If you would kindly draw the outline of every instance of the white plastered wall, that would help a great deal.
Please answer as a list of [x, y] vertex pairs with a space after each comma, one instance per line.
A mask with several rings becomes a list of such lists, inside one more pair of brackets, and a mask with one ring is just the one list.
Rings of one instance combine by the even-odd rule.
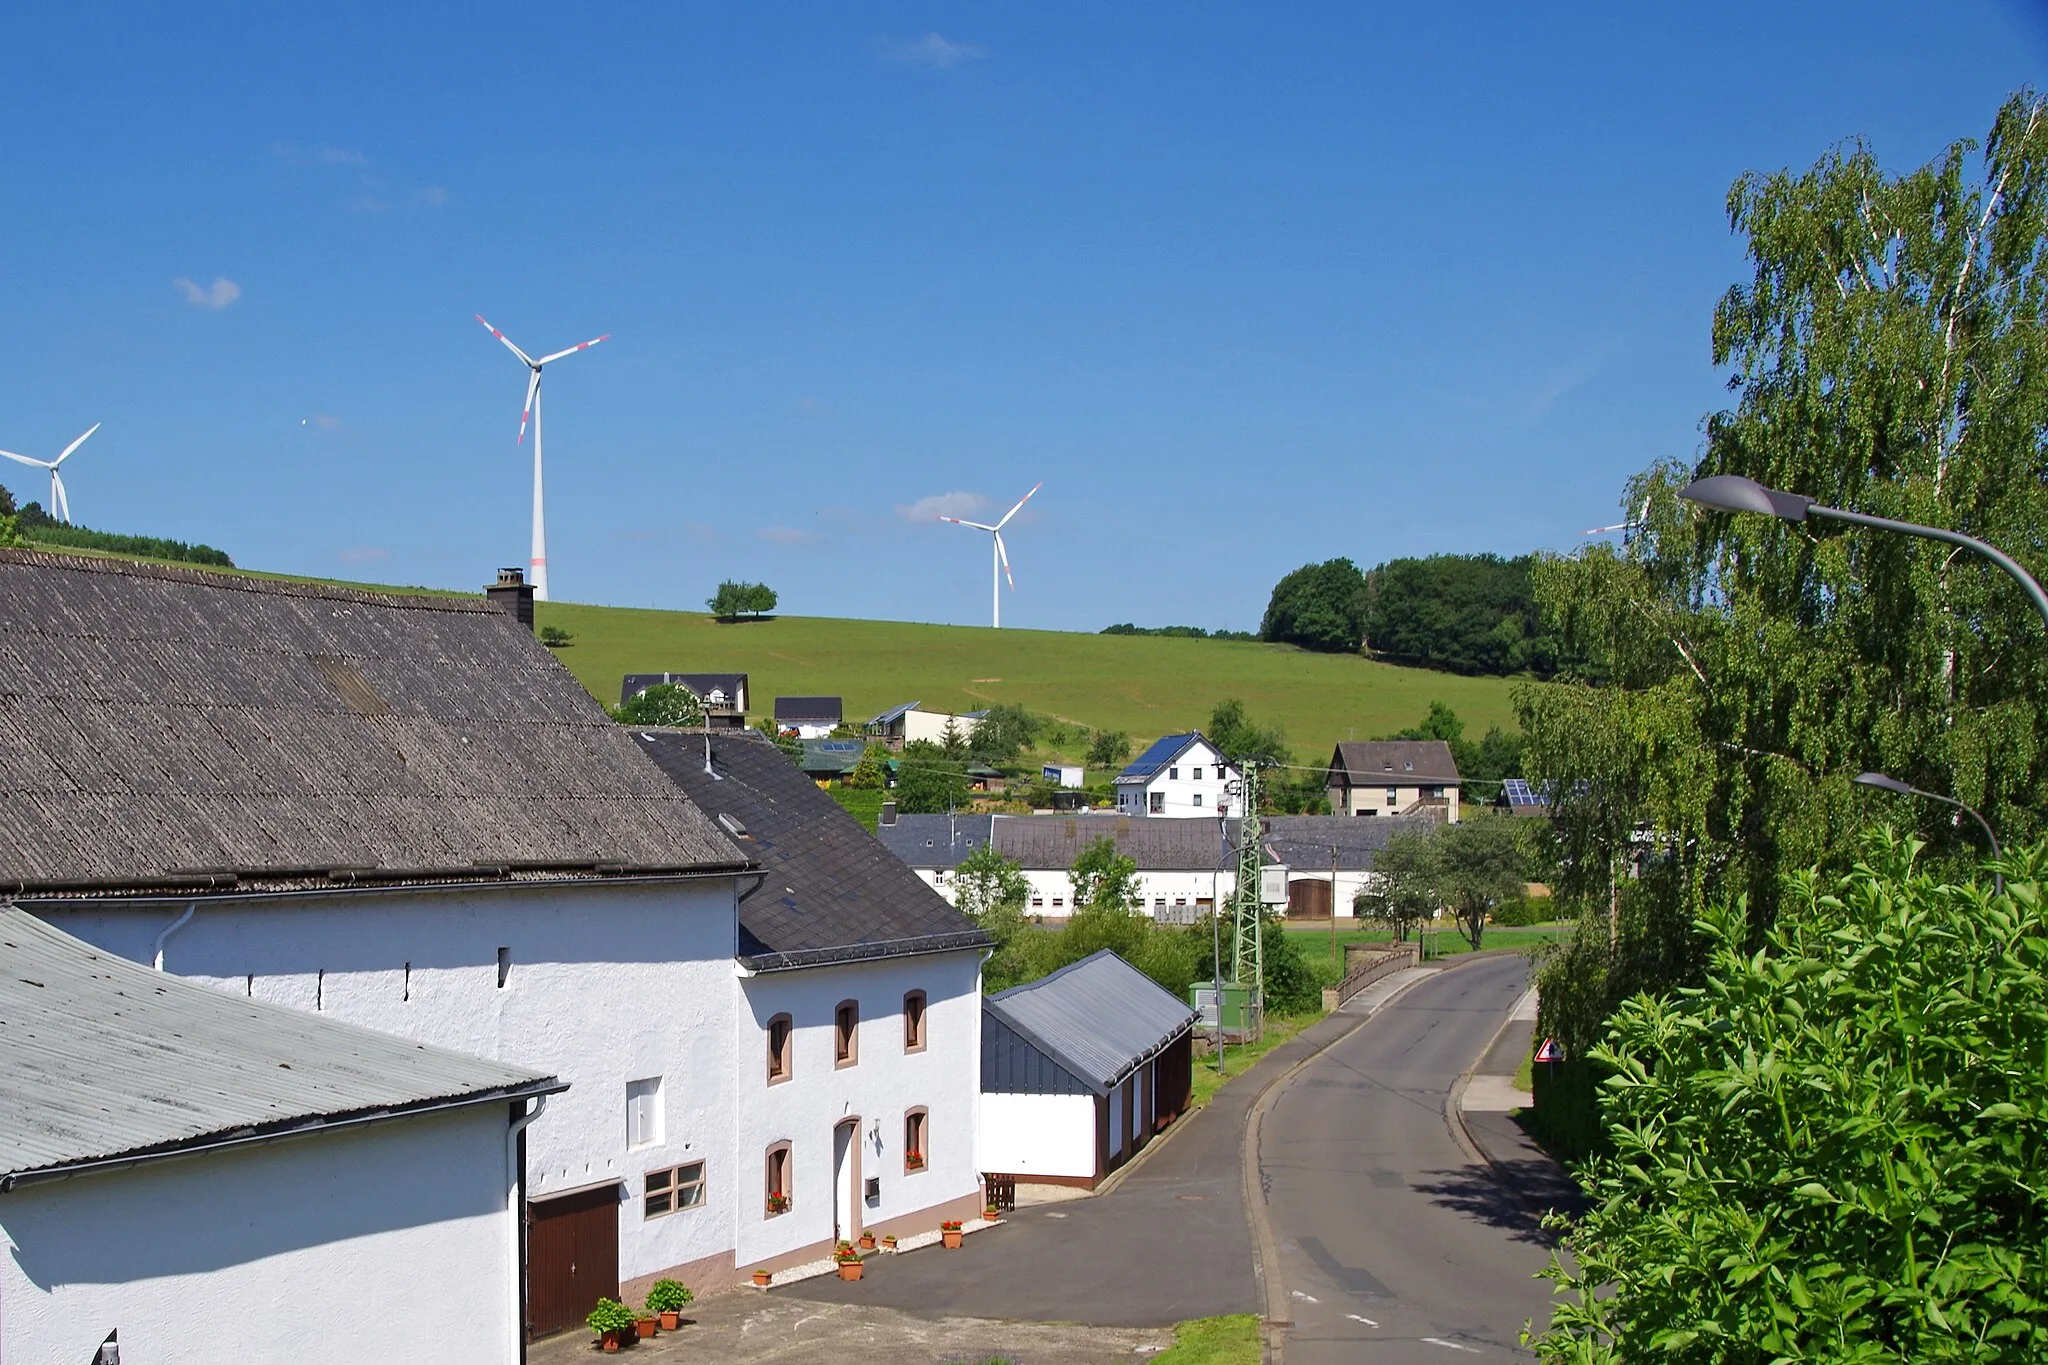
[[1096, 1175], [1096, 1098], [1091, 1095], [1059, 1095], [984, 1093], [981, 1097], [981, 1169], [1020, 1176], [1087, 1178]]
[[117, 1328], [126, 1365], [214, 1361], [273, 1361], [320, 1365], [422, 1358], [462, 1365], [501, 1365], [518, 1354], [507, 1294], [516, 1231], [507, 1201], [507, 1104], [488, 1104], [462, 1110], [29, 1185], [0, 1196], [0, 1361], [87, 1363], [109, 1331]]

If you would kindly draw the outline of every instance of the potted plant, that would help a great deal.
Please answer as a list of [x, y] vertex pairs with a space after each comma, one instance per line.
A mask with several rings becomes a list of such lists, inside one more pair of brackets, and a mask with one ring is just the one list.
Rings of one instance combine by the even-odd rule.
[[616, 1299], [606, 1297], [599, 1300], [596, 1306], [586, 1317], [587, 1326], [598, 1335], [602, 1349], [607, 1352], [615, 1352], [621, 1349], [625, 1335], [635, 1330], [634, 1314]]
[[752, 1274], [752, 1282], [757, 1287], [766, 1288], [770, 1286], [772, 1278], [771, 1273], [767, 1270], [754, 1270]]
[[768, 1214], [772, 1215], [787, 1212], [791, 1207], [791, 1199], [780, 1191], [767, 1194], [766, 1201], [766, 1209]]
[[893, 1252], [897, 1250], [898, 1238], [893, 1234], [885, 1234], [880, 1239], [882, 1250]]
[[859, 1239], [859, 1246], [864, 1251], [871, 1251], [876, 1248], [877, 1242], [876, 1235], [869, 1231], [863, 1231]]
[[842, 1240], [838, 1244], [834, 1257], [840, 1279], [848, 1281], [856, 1281], [862, 1278], [863, 1266], [859, 1252], [855, 1250], [851, 1243]]
[[998, 1221], [1002, 1215], [1001, 1209], [996, 1204], [990, 1204], [985, 1207], [984, 1216], [985, 1221], [992, 1222]]
[[646, 1304], [647, 1312], [658, 1315], [660, 1328], [665, 1331], [676, 1331], [680, 1325], [680, 1310], [693, 1299], [692, 1291], [677, 1280], [665, 1278], [656, 1281], [647, 1295]]
[[963, 1231], [961, 1221], [948, 1221], [941, 1222], [940, 1229], [944, 1246], [950, 1250], [960, 1249], [962, 1245]]
[[655, 1337], [658, 1333], [658, 1314], [651, 1312], [635, 1315], [635, 1326], [638, 1339], [647, 1339]]
[[906, 1151], [906, 1170], [922, 1170], [925, 1166], [925, 1159], [921, 1152], [914, 1150]]

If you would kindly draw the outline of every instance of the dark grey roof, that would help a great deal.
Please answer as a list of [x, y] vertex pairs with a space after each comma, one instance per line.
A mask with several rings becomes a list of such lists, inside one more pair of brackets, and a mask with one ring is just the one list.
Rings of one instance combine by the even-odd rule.
[[1110, 950], [1105, 949], [1042, 978], [985, 998], [985, 1010], [1049, 1055], [1076, 1078], [1103, 1093], [1112, 1088], [1190, 1027], [1196, 1012]]
[[999, 853], [1019, 861], [1026, 869], [1062, 869], [1071, 867], [1079, 852], [1102, 837], [1112, 840], [1118, 852], [1136, 860], [1141, 871], [1206, 871], [1230, 865], [1226, 842], [1237, 825], [1213, 817], [1168, 819], [1109, 814], [995, 816], [992, 838]]
[[362, 878], [387, 882], [732, 869], [744, 857], [659, 773], [547, 649], [487, 600], [376, 594], [339, 587], [0, 549], [0, 888], [117, 892], [233, 884], [288, 889]]
[[671, 731], [635, 731], [642, 746], [681, 789], [735, 833], [742, 848], [761, 865], [765, 880], [740, 900], [739, 960], [757, 970], [773, 970], [848, 961], [987, 947], [988, 937], [870, 836], [862, 825], [793, 765], [773, 744], [750, 732], [720, 732], [709, 738], [714, 774], [705, 773], [705, 734]]
[[1273, 816], [1265, 818], [1263, 845], [1271, 861], [1281, 862], [1298, 871], [1329, 869], [1334, 847], [1338, 869], [1346, 871], [1371, 871], [1375, 855], [1395, 836], [1404, 833], [1434, 834], [1441, 824], [1432, 817]]
[[1340, 741], [1331, 762], [1333, 776], [1346, 775], [1353, 785], [1415, 784], [1456, 785], [1462, 782], [1448, 744], [1439, 740]]
[[899, 814], [894, 825], [879, 825], [876, 835], [884, 847], [910, 867], [922, 869], [951, 869], [977, 848], [988, 844], [991, 825], [998, 818], [991, 815]]
[[843, 717], [842, 697], [837, 696], [795, 696], [774, 698], [774, 719], [783, 722], [840, 723]]
[[894, 706], [875, 716], [868, 724], [872, 726], [883, 726], [905, 715], [909, 712], [918, 709], [922, 703], [918, 701], [912, 701]]
[[738, 709], [738, 702], [744, 698], [748, 677], [747, 673], [670, 673], [626, 674], [622, 681], [621, 700], [622, 704], [652, 686], [666, 684], [682, 686], [702, 701], [714, 691], [721, 692], [726, 699], [725, 705]]
[[316, 1131], [323, 1127], [564, 1090], [555, 1077], [404, 1040], [309, 1013], [235, 996], [149, 969], [94, 948], [13, 907], [0, 907], [0, 1131], [0, 1181], [77, 1166], [169, 1156], [196, 1146]]

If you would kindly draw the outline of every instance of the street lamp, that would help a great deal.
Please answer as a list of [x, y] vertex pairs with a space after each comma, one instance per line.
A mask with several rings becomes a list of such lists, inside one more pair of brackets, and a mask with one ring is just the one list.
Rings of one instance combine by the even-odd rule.
[[2044, 623], [2048, 626], [2048, 598], [2040, 584], [2009, 556], [1988, 543], [1954, 531], [1883, 518], [1825, 506], [1805, 495], [1769, 489], [1740, 475], [1715, 475], [1695, 481], [1679, 492], [1678, 497], [1711, 509], [1728, 512], [1754, 512], [1797, 523], [1816, 517], [1935, 540], [1967, 548], [1988, 559], [2014, 578], [2026, 593]]
[[[2002, 850], [1998, 840], [1988, 821], [1975, 809], [1953, 798], [1914, 787], [1889, 775], [1877, 772], [1864, 772], [1852, 780], [1857, 785], [1899, 795], [1918, 797], [1952, 807], [1971, 816], [1983, 830], [1989, 843], [1994, 860], [2002, 860]], [[2003, 876], [1994, 869], [1995, 894], [2003, 895]]]

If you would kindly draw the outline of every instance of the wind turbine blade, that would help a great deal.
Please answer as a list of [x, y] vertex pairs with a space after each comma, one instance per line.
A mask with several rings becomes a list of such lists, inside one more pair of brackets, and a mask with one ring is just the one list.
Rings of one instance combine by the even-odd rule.
[[47, 469], [52, 467], [50, 463], [38, 460], [12, 452], [0, 450], [0, 455], [28, 466]]
[[1043, 485], [1041, 480], [1014, 506], [1004, 516], [996, 525], [995, 529], [999, 529], [1015, 516], [1030, 499]]
[[51, 470], [53, 508], [58, 518], [66, 524], [70, 524], [71, 520], [66, 492], [59, 473], [53, 463]]
[[1014, 593], [1015, 587], [1014, 578], [1012, 574], [1003, 541], [998, 530], [994, 534], [996, 550], [1006, 579], [1009, 583], [1010, 588]]
[[100, 423], [96, 423], [67, 447], [52, 464], [52, 468], [60, 465], [93, 434], [99, 429]]
[[524, 363], [530, 366], [534, 363], [530, 357], [514, 343], [479, 314], [477, 314], [475, 319], [488, 330]]
[[523, 407], [518, 438], [515, 445], [523, 445], [523, 439], [534, 410], [538, 391], [541, 381], [541, 370], [537, 367], [531, 370]]
[[1605, 534], [1620, 530], [1625, 530], [1634, 523], [1622, 523], [1614, 525], [1588, 529], [1581, 532], [1581, 536], [1592, 536]]
[[954, 517], [940, 515], [935, 518], [941, 521], [991, 532], [996, 531], [996, 527], [964, 520]]
[[606, 334], [589, 341], [583, 342], [571, 347], [544, 357], [533, 364], [544, 365], [574, 353], [588, 349], [608, 339], [610, 334]]

